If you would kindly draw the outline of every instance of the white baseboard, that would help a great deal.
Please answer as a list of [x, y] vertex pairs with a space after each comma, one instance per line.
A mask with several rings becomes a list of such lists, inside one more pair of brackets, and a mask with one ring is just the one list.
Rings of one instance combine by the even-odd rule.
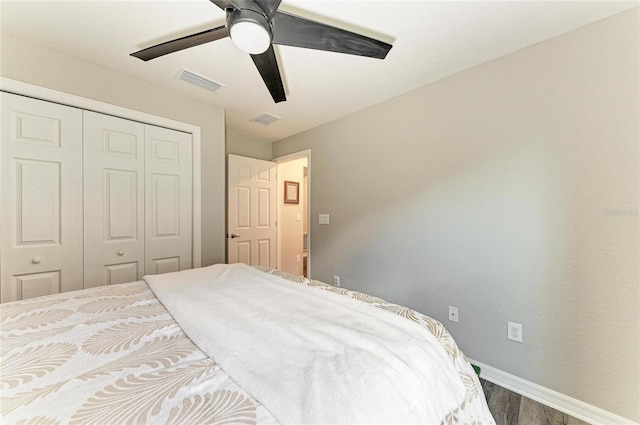
[[594, 425], [640, 425], [637, 423], [576, 399], [570, 397], [534, 383], [525, 380], [477, 361], [470, 360], [471, 363], [481, 368], [481, 377], [486, 380], [514, 392], [543, 404], [574, 417]]

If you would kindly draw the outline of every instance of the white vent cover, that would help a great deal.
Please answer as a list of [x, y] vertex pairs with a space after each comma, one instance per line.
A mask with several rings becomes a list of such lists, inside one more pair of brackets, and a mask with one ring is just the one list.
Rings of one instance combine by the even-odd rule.
[[175, 77], [205, 89], [215, 92], [223, 86], [223, 85], [196, 73], [185, 68], [181, 68], [181, 69]]
[[269, 125], [276, 121], [281, 119], [282, 118], [265, 112], [257, 117], [254, 118], [249, 121], [265, 126]]

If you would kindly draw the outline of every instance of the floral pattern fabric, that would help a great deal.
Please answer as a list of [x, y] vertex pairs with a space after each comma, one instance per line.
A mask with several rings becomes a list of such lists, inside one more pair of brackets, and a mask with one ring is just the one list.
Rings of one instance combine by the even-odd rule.
[[[0, 305], [0, 416], [2, 424], [246, 424], [277, 424], [271, 414], [233, 381], [212, 359], [208, 357], [187, 337], [143, 281], [100, 287]], [[493, 424], [477, 376], [442, 324], [410, 309], [392, 304], [365, 294], [331, 286], [321, 282], [287, 274], [274, 269], [258, 268], [263, 271], [305, 285], [314, 286], [375, 305], [426, 327], [443, 344], [468, 391], [464, 402], [445, 419], [444, 424]]]

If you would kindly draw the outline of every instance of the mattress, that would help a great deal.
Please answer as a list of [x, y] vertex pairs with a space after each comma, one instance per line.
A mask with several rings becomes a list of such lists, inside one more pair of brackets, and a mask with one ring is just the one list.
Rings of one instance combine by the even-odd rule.
[[[124, 284], [100, 287], [0, 305], [0, 414], [3, 423], [83, 424], [87, 423], [106, 424], [274, 424], [281, 423], [273, 413], [269, 403], [260, 392], [220, 366], [215, 353], [194, 343], [144, 280]], [[344, 297], [363, 305], [363, 309], [376, 309], [408, 322], [434, 339], [446, 357], [447, 366], [455, 371], [455, 383], [462, 391], [456, 405], [434, 423], [449, 424], [494, 424], [476, 374], [450, 335], [441, 323], [418, 312], [363, 293], [335, 287], [319, 281], [294, 276], [267, 268], [255, 268], [271, 278], [337, 297]], [[252, 352], [245, 347], [242, 352]]]

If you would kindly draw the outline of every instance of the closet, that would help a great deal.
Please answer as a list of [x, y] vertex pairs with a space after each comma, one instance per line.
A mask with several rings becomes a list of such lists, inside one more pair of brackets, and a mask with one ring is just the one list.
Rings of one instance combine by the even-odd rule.
[[2, 189], [0, 223], [0, 299], [4, 302], [90, 287], [138, 280], [144, 275], [188, 269], [193, 266], [192, 229], [193, 184], [192, 179], [192, 134], [40, 100], [2, 92], [0, 96], [1, 114], [0, 185]]

